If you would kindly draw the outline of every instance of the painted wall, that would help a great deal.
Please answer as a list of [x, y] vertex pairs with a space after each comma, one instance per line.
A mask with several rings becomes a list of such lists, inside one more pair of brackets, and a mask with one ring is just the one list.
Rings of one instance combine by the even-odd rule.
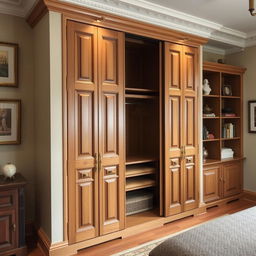
[[204, 51], [203, 52], [203, 61], [217, 62], [218, 59], [223, 59], [226, 57], [223, 55], [217, 54]]
[[53, 12], [49, 12], [36, 26], [33, 31], [34, 39], [35, 80], [35, 148], [36, 155], [35, 159], [36, 177], [36, 213], [37, 221], [39, 225], [50, 239], [52, 243], [63, 241], [63, 171], [62, 120], [62, 25], [61, 14]]
[[256, 100], [256, 89], [255, 80], [256, 58], [256, 47], [247, 48], [242, 52], [226, 56], [227, 63], [230, 64], [244, 67], [248, 68], [244, 76], [244, 88], [243, 92], [244, 96], [244, 154], [246, 158], [244, 166], [244, 189], [254, 191], [256, 192], [256, 134], [248, 133], [248, 104], [247, 106], [249, 100]]
[[35, 103], [35, 111], [34, 115], [35, 119], [35, 148], [36, 192], [36, 219], [37, 225], [43, 229], [51, 240], [51, 181], [50, 177], [51, 173], [50, 152], [50, 78], [50, 66], [49, 33], [49, 16], [48, 14], [44, 16], [33, 30], [34, 56], [35, 71], [34, 75], [35, 79], [35, 91], [34, 95]]
[[5, 99], [21, 99], [22, 103], [22, 118], [21, 141], [21, 145], [0, 145], [0, 164], [1, 166], [8, 162], [16, 164], [18, 172], [22, 173], [28, 181], [26, 188], [26, 217], [28, 222], [33, 221], [34, 217], [35, 180], [34, 149], [34, 76], [33, 53], [33, 43], [32, 30], [24, 19], [18, 17], [0, 14], [0, 42], [10, 42], [19, 44], [19, 61], [18, 65], [19, 71], [19, 88], [12, 88], [0, 87], [0, 98]]

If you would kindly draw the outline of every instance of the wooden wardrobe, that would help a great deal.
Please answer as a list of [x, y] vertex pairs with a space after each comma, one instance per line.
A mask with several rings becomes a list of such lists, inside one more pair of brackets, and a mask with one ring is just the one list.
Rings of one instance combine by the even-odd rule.
[[[198, 213], [199, 205], [198, 123], [198, 112], [197, 101], [200, 72], [199, 67], [199, 45], [190, 45], [185, 39], [175, 43], [155, 37], [148, 37], [101, 27], [97, 25], [88, 24], [67, 20], [67, 154], [68, 166], [67, 170], [68, 234], [69, 244], [80, 243], [77, 247], [81, 248], [133, 233], [137, 233], [180, 218]], [[128, 211], [128, 204], [135, 197], [144, 198], [147, 211], [140, 210]]]

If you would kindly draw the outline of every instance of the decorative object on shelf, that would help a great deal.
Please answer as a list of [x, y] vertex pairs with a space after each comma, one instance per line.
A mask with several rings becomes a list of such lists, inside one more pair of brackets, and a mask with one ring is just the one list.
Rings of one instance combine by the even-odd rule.
[[0, 99], [0, 145], [3, 144], [20, 144], [20, 125], [21, 101], [19, 100], [12, 100]]
[[222, 136], [224, 138], [234, 138], [235, 134], [235, 128], [234, 124], [230, 123], [226, 123], [223, 125], [223, 129]]
[[225, 63], [224, 59], [219, 59], [218, 58], [217, 63], [221, 64], [225, 64]]
[[215, 113], [213, 113], [212, 108], [211, 109], [207, 103], [205, 106], [204, 104], [203, 111], [203, 116], [206, 117], [215, 117]]
[[7, 164], [3, 166], [2, 171], [3, 175], [7, 178], [14, 179], [14, 175], [16, 174], [16, 166], [14, 164], [8, 163]]
[[207, 137], [207, 139], [211, 140], [209, 139], [215, 139], [215, 138], [214, 134], [210, 133], [209, 133]]
[[256, 13], [253, 11], [255, 10], [254, 5], [254, 0], [249, 0], [249, 11], [251, 15], [252, 16], [256, 16]]
[[209, 132], [207, 128], [205, 127], [207, 126], [203, 126], [203, 140], [207, 140], [208, 138]]
[[249, 122], [248, 127], [248, 132], [251, 133], [256, 133], [256, 101], [249, 101], [248, 104], [249, 111], [248, 115], [249, 119], [248, 117]]
[[222, 148], [221, 151], [221, 157], [222, 161], [224, 159], [230, 159], [234, 157], [234, 151], [230, 148]]
[[204, 146], [203, 148], [203, 162], [205, 163], [209, 155], [208, 151]]
[[204, 79], [203, 84], [203, 94], [206, 95], [210, 95], [210, 93], [212, 90], [209, 84], [209, 83], [208, 79]]
[[17, 44], [9, 43], [0, 43], [0, 86], [15, 87], [19, 86], [18, 85], [18, 46]]
[[232, 108], [226, 107], [222, 109], [222, 116], [225, 117], [234, 117], [237, 115], [233, 112]]
[[232, 89], [231, 85], [223, 85], [223, 87], [222, 92], [223, 96], [232, 96]]

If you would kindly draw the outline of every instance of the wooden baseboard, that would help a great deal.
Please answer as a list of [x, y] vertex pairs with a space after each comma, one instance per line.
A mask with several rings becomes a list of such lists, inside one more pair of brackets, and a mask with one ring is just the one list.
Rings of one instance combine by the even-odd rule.
[[243, 198], [247, 200], [254, 201], [256, 201], [256, 192], [251, 191], [247, 190], [244, 190], [243, 193]]

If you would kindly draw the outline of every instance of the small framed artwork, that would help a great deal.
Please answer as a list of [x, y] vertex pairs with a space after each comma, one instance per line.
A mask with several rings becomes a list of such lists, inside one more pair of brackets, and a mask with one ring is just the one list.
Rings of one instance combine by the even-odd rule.
[[250, 101], [248, 102], [249, 110], [248, 117], [249, 121], [249, 125], [248, 123], [249, 129], [249, 133], [256, 133], [256, 101]]
[[8, 43], [4, 43], [0, 42], [0, 88], [1, 86], [10, 87], [17, 87], [18, 85], [18, 45], [16, 44]]
[[232, 96], [232, 89], [231, 85], [223, 85], [223, 96]]
[[0, 99], [0, 145], [16, 144], [20, 144], [21, 124], [21, 101], [19, 100], [14, 100]]

